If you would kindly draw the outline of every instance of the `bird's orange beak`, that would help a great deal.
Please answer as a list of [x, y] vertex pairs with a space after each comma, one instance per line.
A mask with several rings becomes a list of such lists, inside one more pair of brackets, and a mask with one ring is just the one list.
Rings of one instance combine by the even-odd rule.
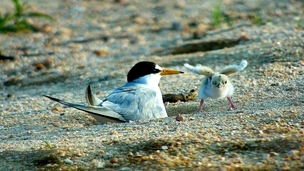
[[174, 70], [170, 69], [163, 69], [161, 73], [160, 71], [160, 75], [163, 75], [161, 76], [166, 75], [170, 75], [184, 73], [183, 71]]

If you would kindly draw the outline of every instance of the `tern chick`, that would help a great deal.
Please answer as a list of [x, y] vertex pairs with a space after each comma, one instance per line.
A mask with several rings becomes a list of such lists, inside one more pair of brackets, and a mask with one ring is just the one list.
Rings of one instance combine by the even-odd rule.
[[205, 76], [202, 81], [202, 83], [199, 89], [199, 98], [201, 99], [200, 104], [198, 111], [198, 112], [202, 112], [203, 105], [205, 101], [209, 98], [218, 99], [227, 98], [230, 104], [230, 107], [234, 109], [236, 107], [233, 103], [231, 97], [232, 97], [234, 92], [234, 88], [230, 80], [229, 79], [228, 75], [230, 75], [243, 70], [247, 65], [247, 61], [243, 59], [239, 65], [230, 65], [225, 67], [218, 73], [219, 72], [215, 72], [210, 68], [205, 66], [199, 65], [195, 66], [195, 67], [188, 64], [184, 64], [185, 68], [194, 73]]
[[179, 74], [184, 72], [180, 71], [160, 68], [160, 66], [152, 62], [146, 61], [142, 61], [134, 65], [128, 73], [127, 78], [128, 82], [124, 85], [120, 87], [113, 90], [106, 98], [102, 100], [97, 98], [92, 92], [90, 86], [87, 87], [86, 94], [86, 100], [89, 105], [75, 104], [71, 103], [48, 96], [44, 96], [65, 105], [71, 107], [87, 112], [96, 119], [99, 123], [114, 122], [123, 122], [136, 120], [149, 119], [163, 118], [168, 116], [163, 103], [162, 96], [159, 86], [158, 86], [161, 76], [166, 75]]

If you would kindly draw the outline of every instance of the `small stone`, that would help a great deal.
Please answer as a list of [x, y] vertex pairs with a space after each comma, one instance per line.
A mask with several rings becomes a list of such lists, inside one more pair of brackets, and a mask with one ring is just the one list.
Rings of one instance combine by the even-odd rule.
[[270, 155], [271, 154], [263, 154], [263, 159], [269, 159]]
[[182, 24], [178, 22], [173, 22], [171, 28], [173, 30], [178, 31], [182, 31], [184, 28]]
[[183, 1], [177, 1], [174, 6], [177, 8], [180, 8], [181, 9], [185, 8], [185, 2]]
[[275, 152], [270, 152], [269, 154], [271, 157], [276, 156], [280, 155], [279, 154]]
[[70, 35], [72, 31], [71, 29], [67, 28], [61, 28], [58, 32], [58, 34]]
[[14, 96], [14, 94], [7, 94], [7, 98], [13, 98]]
[[284, 89], [287, 91], [294, 91], [294, 88], [292, 87], [288, 87]]
[[94, 53], [98, 56], [105, 56], [109, 54], [109, 52], [105, 50], [95, 50]]
[[117, 135], [119, 133], [115, 131], [111, 131], [110, 134], [111, 135]]
[[99, 91], [96, 92], [96, 95], [100, 95], [101, 93], [100, 89]]
[[247, 33], [243, 32], [242, 31], [241, 36], [242, 40], [247, 41], [249, 40], [249, 37]]
[[288, 163], [286, 162], [284, 163], [283, 164], [281, 170], [285, 170], [283, 171], [287, 170], [285, 171], [290, 170], [290, 167]]
[[54, 61], [52, 59], [48, 59], [42, 62], [42, 64], [43, 64], [45, 68], [49, 69], [53, 67], [54, 65]]
[[46, 167], [52, 167], [52, 164], [47, 164]]
[[179, 147], [183, 144], [182, 143], [178, 141], [177, 143], [176, 141], [176, 146]]
[[142, 155], [138, 152], [136, 152], [134, 156], [135, 157], [141, 157]]
[[97, 169], [101, 169], [104, 168], [104, 163], [99, 162], [96, 166]]
[[189, 120], [195, 120], [195, 118], [194, 117], [190, 117]]
[[163, 129], [163, 130], [167, 131], [169, 128], [166, 124]]
[[237, 153], [233, 153], [232, 156], [233, 158], [237, 158], [239, 155]]
[[48, 24], [44, 24], [40, 29], [41, 32], [45, 33], [49, 33], [52, 29], [50, 25]]
[[110, 160], [110, 163], [114, 164], [112, 163], [118, 163], [118, 159], [116, 158], [114, 158]]
[[128, 156], [133, 156], [133, 154], [134, 153], [130, 152], [129, 151]]
[[146, 161], [150, 159], [149, 158], [148, 156], [144, 156], [143, 155], [142, 160]]
[[288, 154], [293, 155], [298, 155], [299, 153], [299, 151], [297, 150], [290, 150], [288, 153]]
[[73, 164], [73, 161], [72, 161], [68, 158], [64, 160], [64, 163], [69, 165]]
[[132, 20], [136, 23], [139, 24], [144, 24], [145, 23], [145, 19], [141, 17], [136, 17]]
[[180, 121], [180, 122], [184, 121], [184, 119], [182, 115], [178, 114], [176, 117], [176, 121]]
[[35, 68], [38, 70], [40, 70], [44, 68], [44, 65], [41, 63], [37, 64], [36, 63]]
[[200, 143], [202, 142], [198, 139], [194, 139], [193, 138], [192, 143]]
[[56, 107], [52, 109], [54, 110], [52, 111], [57, 111], [55, 112], [60, 111], [60, 108]]
[[169, 148], [166, 146], [161, 146], [162, 151], [163, 150], [167, 150]]

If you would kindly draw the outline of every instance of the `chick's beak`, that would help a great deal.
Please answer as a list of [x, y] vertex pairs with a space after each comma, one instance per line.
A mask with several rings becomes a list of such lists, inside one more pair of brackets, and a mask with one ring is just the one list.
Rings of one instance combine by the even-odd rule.
[[222, 87], [221, 84], [218, 84], [214, 87], [221, 88]]
[[170, 69], [163, 69], [161, 73], [160, 71], [160, 75], [163, 75], [161, 76], [166, 75], [170, 75], [184, 73], [183, 71], [174, 70]]

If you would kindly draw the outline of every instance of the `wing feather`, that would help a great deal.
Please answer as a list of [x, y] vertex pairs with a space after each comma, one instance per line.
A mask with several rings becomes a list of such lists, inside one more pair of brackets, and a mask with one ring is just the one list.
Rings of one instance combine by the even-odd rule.
[[92, 116], [99, 122], [103, 123], [110, 122], [126, 122], [126, 120], [120, 115], [119, 114], [104, 107], [98, 106], [87, 106], [80, 104], [76, 104], [64, 101], [50, 96], [44, 95], [46, 97], [52, 100], [60, 103], [69, 107], [75, 108], [79, 110], [87, 112]]

